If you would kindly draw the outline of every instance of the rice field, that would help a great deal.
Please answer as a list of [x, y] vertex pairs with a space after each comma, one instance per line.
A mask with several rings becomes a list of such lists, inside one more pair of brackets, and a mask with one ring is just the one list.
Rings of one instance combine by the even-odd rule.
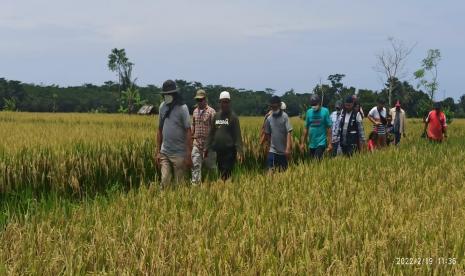
[[[158, 172], [154, 165], [156, 118], [121, 115], [8, 113], [3, 111], [0, 115], [0, 274], [69, 275], [74, 274], [146, 275], [161, 274], [250, 274], [359, 275], [428, 274], [432, 275], [465, 274], [465, 120], [455, 120], [449, 127], [449, 140], [442, 144], [432, 144], [420, 139], [422, 124], [417, 120], [409, 120], [407, 136], [400, 147], [346, 158], [325, 159], [319, 163], [310, 161], [296, 151], [290, 169], [283, 173], [267, 175], [264, 170], [264, 156], [258, 144], [259, 129], [263, 118], [241, 117], [246, 161], [236, 169], [232, 183], [221, 183], [211, 174], [201, 187], [182, 186], [162, 191], [158, 189]], [[304, 122], [293, 117], [296, 144]]]

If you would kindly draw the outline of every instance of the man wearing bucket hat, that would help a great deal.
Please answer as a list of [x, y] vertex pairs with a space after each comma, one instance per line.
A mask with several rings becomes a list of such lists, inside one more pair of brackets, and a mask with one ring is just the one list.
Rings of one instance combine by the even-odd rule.
[[400, 142], [402, 134], [405, 138], [406, 133], [405, 132], [406, 121], [406, 117], [405, 112], [401, 107], [400, 101], [396, 101], [395, 107], [390, 109], [390, 116], [391, 114], [393, 128], [395, 145], [398, 145]]
[[203, 162], [207, 168], [213, 168], [214, 153], [210, 154], [206, 159], [202, 158], [206, 149], [206, 141], [212, 125], [212, 120], [215, 113], [215, 110], [208, 105], [207, 96], [206, 92], [202, 89], [197, 91], [195, 98], [197, 106], [193, 112], [192, 130], [193, 134], [192, 163], [193, 163], [192, 170], [192, 175], [191, 182], [193, 185], [197, 185], [201, 183], [202, 179], [201, 173], [202, 169]]
[[308, 145], [310, 156], [312, 158], [320, 160], [322, 159], [324, 152], [326, 148], [330, 153], [332, 150], [331, 137], [331, 131], [332, 123], [330, 117], [329, 110], [326, 108], [321, 106], [321, 100], [319, 96], [315, 94], [313, 94], [310, 99], [311, 108], [307, 110], [306, 115], [305, 126], [304, 131], [301, 138], [301, 146], [300, 144], [301, 151], [304, 151], [307, 143], [307, 138], [309, 138]]
[[219, 101], [220, 103], [220, 111], [213, 116], [212, 125], [207, 141], [207, 149], [205, 152], [205, 158], [213, 151], [217, 153], [217, 166], [222, 180], [225, 181], [229, 179], [236, 162], [237, 157], [241, 163], [242, 161], [242, 140], [239, 120], [236, 114], [232, 111], [230, 102], [231, 102], [230, 92], [224, 91], [220, 93]]
[[187, 170], [192, 164], [191, 156], [192, 148], [192, 137], [189, 111], [187, 106], [183, 103], [182, 98], [176, 86], [175, 82], [171, 80], [166, 80], [163, 85], [161, 94], [164, 100], [160, 106], [159, 111], [159, 126], [157, 136], [156, 162], [161, 166], [161, 187], [167, 187], [172, 181], [174, 175], [174, 183], [179, 183], [185, 177]]

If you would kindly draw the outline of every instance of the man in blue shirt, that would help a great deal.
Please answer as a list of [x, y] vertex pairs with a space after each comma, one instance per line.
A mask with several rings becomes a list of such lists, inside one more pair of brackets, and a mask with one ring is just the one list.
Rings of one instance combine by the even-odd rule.
[[307, 143], [307, 138], [309, 137], [308, 145], [310, 156], [319, 160], [323, 157], [324, 152], [326, 148], [330, 151], [332, 150], [332, 146], [330, 142], [331, 140], [331, 132], [332, 122], [330, 118], [330, 114], [328, 109], [321, 106], [321, 101], [319, 95], [313, 94], [310, 100], [311, 108], [307, 109], [306, 116], [305, 128], [301, 140], [300, 148], [303, 152]]

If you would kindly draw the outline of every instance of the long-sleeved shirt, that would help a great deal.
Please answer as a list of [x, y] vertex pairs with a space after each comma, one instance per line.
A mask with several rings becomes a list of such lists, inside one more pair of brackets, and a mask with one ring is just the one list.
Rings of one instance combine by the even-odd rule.
[[219, 111], [213, 116], [212, 121], [212, 127], [210, 131], [209, 135], [207, 139], [207, 150], [220, 151], [228, 150], [234, 147], [238, 153], [242, 153], [242, 139], [240, 127], [239, 120], [236, 114], [232, 111], [226, 115], [223, 111]]
[[203, 150], [212, 125], [212, 119], [215, 113], [214, 109], [207, 105], [204, 109], [196, 108], [193, 113], [193, 120], [192, 124], [193, 136], [193, 144], [201, 150]]
[[332, 139], [331, 143], [339, 143], [339, 136], [338, 136], [340, 120], [341, 111], [333, 111], [330, 116], [332, 123], [332, 128], [331, 126], [332, 134]]

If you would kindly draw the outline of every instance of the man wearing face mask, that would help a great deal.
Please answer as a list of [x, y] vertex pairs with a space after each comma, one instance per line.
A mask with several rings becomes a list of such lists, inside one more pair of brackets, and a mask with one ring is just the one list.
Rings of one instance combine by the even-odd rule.
[[311, 107], [306, 113], [306, 119], [304, 131], [302, 136], [300, 145], [301, 151], [304, 151], [307, 143], [307, 138], [309, 138], [308, 148], [311, 158], [321, 160], [322, 157], [326, 148], [330, 152], [332, 151], [331, 136], [331, 131], [332, 123], [330, 117], [329, 110], [326, 108], [321, 106], [321, 100], [319, 96], [313, 93], [310, 100]]
[[356, 152], [363, 149], [365, 142], [365, 137], [362, 119], [360, 112], [354, 109], [354, 100], [352, 96], [348, 96], [345, 100], [344, 105], [344, 109], [340, 116], [340, 119], [337, 128], [337, 140], [339, 141], [343, 154], [347, 156], [352, 156]]
[[332, 124], [332, 133], [331, 137], [332, 139], [331, 141], [333, 149], [332, 148], [331, 156], [333, 157], [337, 156], [339, 148], [339, 138], [337, 134], [341, 112], [341, 101], [338, 100], [335, 104], [335, 108], [336, 110], [332, 112], [330, 116]]
[[401, 108], [400, 101], [397, 101], [395, 107], [390, 110], [395, 139], [395, 145], [398, 145], [400, 142], [402, 134], [405, 138], [406, 135], [405, 132], [406, 118], [405, 111]]
[[220, 93], [219, 101], [220, 103], [220, 111], [215, 114], [212, 119], [212, 126], [208, 136], [206, 146], [205, 157], [206, 159], [211, 151], [216, 152], [217, 158], [217, 167], [223, 181], [228, 180], [231, 176], [232, 171], [238, 158], [240, 163], [242, 160], [242, 138], [238, 116], [231, 110], [231, 97], [229, 92], [224, 91]]
[[161, 166], [161, 187], [163, 188], [167, 186], [171, 183], [174, 175], [174, 183], [179, 183], [185, 176], [188, 168], [192, 166], [191, 154], [192, 150], [192, 137], [189, 112], [188, 107], [182, 102], [182, 98], [176, 86], [175, 82], [171, 80], [167, 80], [163, 84], [161, 95], [163, 96], [164, 102], [160, 105], [159, 112], [159, 126], [157, 136], [157, 141], [156, 160], [157, 164]]
[[266, 118], [265, 125], [265, 130], [266, 139], [270, 145], [267, 160], [268, 169], [271, 171], [276, 170], [283, 171], [287, 169], [292, 150], [292, 137], [291, 133], [293, 129], [288, 116], [281, 108], [282, 103], [280, 97], [276, 96], [273, 96], [270, 101], [271, 115]]
[[193, 112], [193, 126], [192, 124], [193, 138], [192, 161], [193, 162], [191, 183], [194, 185], [197, 185], [201, 183], [202, 177], [201, 175], [203, 162], [206, 166], [206, 167], [210, 169], [214, 167], [212, 160], [214, 160], [214, 155], [213, 153], [208, 156], [210, 158], [204, 159], [203, 156], [204, 151], [206, 148], [206, 140], [211, 128], [212, 124], [212, 119], [216, 111], [208, 105], [206, 92], [203, 90], [198, 90], [196, 94], [195, 99], [197, 103], [197, 108]]

